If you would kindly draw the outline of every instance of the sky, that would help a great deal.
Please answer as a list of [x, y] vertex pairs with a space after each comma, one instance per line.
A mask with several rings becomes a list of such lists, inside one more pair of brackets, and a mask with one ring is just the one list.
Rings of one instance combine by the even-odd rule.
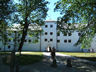
[[45, 0], [51, 3], [48, 4], [49, 11], [48, 9], [48, 14], [46, 20], [57, 20], [57, 17], [61, 16], [60, 15], [60, 13], [58, 12], [54, 12], [55, 5], [53, 4], [59, 0]]

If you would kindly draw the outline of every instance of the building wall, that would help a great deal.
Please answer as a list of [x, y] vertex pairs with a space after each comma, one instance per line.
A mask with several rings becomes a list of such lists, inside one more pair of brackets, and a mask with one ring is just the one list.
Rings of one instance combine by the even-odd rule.
[[[96, 52], [96, 35], [93, 39], [92, 44], [91, 42], [91, 47], [89, 48], [90, 52]], [[88, 50], [89, 49], [85, 50], [88, 51]]]
[[65, 34], [60, 33], [60, 37], [59, 35], [57, 39], [61, 41], [57, 43], [58, 49], [58, 51], [81, 51], [80, 46], [75, 46], [75, 44], [78, 40], [79, 39], [78, 32], [74, 31], [76, 32], [71, 33], [71, 36], [69, 36], [68, 32], [66, 36], [63, 35]]
[[[76, 32], [73, 32], [71, 36], [68, 36], [68, 33], [67, 36], [63, 36], [65, 35], [60, 32], [60, 36], [57, 36], [57, 32], [56, 28], [57, 30], [57, 26], [56, 22], [52, 21], [47, 21], [45, 25], [42, 27], [44, 31], [42, 36], [41, 37], [41, 50], [44, 51], [45, 51], [48, 46], [52, 47], [51, 48], [55, 47], [57, 51], [83, 51], [80, 49], [80, 45], [78, 46], [74, 46], [74, 45], [78, 40], [79, 39], [78, 32], [74, 31]], [[52, 36], [51, 34], [50, 36], [50, 32], [53, 32]], [[53, 39], [53, 41], [50, 41], [50, 39]], [[67, 40], [67, 42], [64, 42], [64, 40]], [[53, 25], [53, 27], [49, 27], [52, 25]], [[56, 41], [58, 40], [61, 42]], [[47, 32], [47, 34], [44, 33]], [[47, 39], [47, 41], [44, 40]], [[71, 40], [71, 42], [68, 41]], [[47, 28], [46, 26], [47, 24]]]
[[[48, 46], [52, 47], [50, 48], [55, 47], [56, 49], [56, 22], [46, 22], [46, 23], [43, 27], [42, 25], [43, 31], [44, 31], [42, 36], [41, 37], [41, 49], [42, 51], [46, 51]], [[46, 26], [47, 26], [47, 27], [46, 28]], [[52, 27], [51, 28], [51, 26], [52, 26]], [[47, 33], [47, 34], [46, 35], [46, 33]]]
[[[33, 43], [33, 41], [35, 37], [34, 38], [32, 37], [27, 36], [26, 38], [26, 42], [24, 42], [24, 45], [22, 49], [24, 51], [40, 51], [40, 38], [37, 43]], [[29, 42], [29, 40], [30, 40], [30, 41]]]
[[[57, 29], [56, 31], [57, 27], [56, 21], [46, 21], [44, 26], [42, 26], [43, 32], [40, 37], [39, 40], [39, 42], [37, 43], [32, 43], [32, 40], [34, 40], [34, 37], [31, 37], [27, 36], [26, 38], [26, 42], [25, 40], [24, 45], [22, 49], [24, 51], [46, 51], [48, 46], [50, 46], [52, 49], [53, 47], [56, 48], [57, 51], [82, 51], [80, 48], [80, 46], [74, 46], [74, 45], [78, 40], [79, 39], [78, 32], [75, 31], [75, 33], [74, 31], [70, 37], [67, 32], [67, 36], [63, 36], [65, 35], [60, 32], [60, 36], [57, 35]], [[14, 42], [12, 41], [7, 45], [6, 46], [6, 50], [9, 51], [14, 49]], [[1, 46], [3, 51], [4, 49], [2, 45], [4, 44], [0, 43], [0, 48]], [[20, 43], [17, 43], [16, 50], [18, 49], [18, 44]], [[63, 42], [66, 40], [68, 42]], [[60, 42], [57, 41], [60, 40]], [[29, 41], [30, 39], [30, 43]], [[11, 47], [8, 47], [9, 46]]]

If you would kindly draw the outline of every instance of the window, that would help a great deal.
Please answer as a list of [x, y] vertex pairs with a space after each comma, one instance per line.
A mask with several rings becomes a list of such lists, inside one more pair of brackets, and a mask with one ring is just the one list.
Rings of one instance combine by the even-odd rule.
[[78, 33], [78, 36], [82, 35], [80, 34], [82, 33]]
[[71, 36], [72, 34], [73, 33], [68, 33], [68, 36]]
[[27, 40], [24, 41], [27, 42]]
[[29, 44], [31, 41], [32, 40], [29, 40]]
[[44, 40], [47, 41], [47, 39]]
[[50, 25], [51, 29], [53, 26], [54, 25]]
[[1, 51], [1, 47], [0, 49]]
[[20, 34], [17, 35], [20, 36]]
[[65, 43], [67, 43], [67, 40], [64, 40]]
[[71, 43], [71, 40], [68, 40], [69, 43]]
[[57, 36], [60, 36], [60, 34], [61, 33], [57, 32]]
[[57, 40], [57, 43], [60, 43], [60, 40]]
[[20, 40], [17, 41], [20, 42]]
[[64, 33], [64, 36], [67, 36], [67, 33]]
[[9, 39], [9, 42], [11, 42], [11, 39]]
[[47, 35], [47, 32], [45, 32], [45, 35]]
[[8, 48], [9, 49], [12, 47], [9, 45]]
[[50, 35], [53, 35], [53, 32], [50, 32]]
[[50, 41], [53, 41], [53, 39], [50, 39]]
[[12, 40], [15, 42], [15, 39]]
[[45, 25], [45, 28], [49, 27], [47, 26], [49, 25]]

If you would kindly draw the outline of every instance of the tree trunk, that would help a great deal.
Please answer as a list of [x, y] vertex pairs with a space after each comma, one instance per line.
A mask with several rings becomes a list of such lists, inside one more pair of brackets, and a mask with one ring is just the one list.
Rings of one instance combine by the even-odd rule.
[[26, 37], [29, 24], [27, 22], [27, 16], [25, 19], [25, 23], [22, 36], [21, 41], [21, 42], [18, 49], [20, 53], [21, 51]]
[[20, 53], [21, 55], [21, 51], [26, 37], [29, 24], [27, 18], [28, 18], [28, 14], [27, 11], [28, 13], [27, 8], [27, 0], [26, 1], [26, 5], [25, 18], [25, 22], [23, 30], [23, 32], [20, 45], [19, 46], [18, 50]]

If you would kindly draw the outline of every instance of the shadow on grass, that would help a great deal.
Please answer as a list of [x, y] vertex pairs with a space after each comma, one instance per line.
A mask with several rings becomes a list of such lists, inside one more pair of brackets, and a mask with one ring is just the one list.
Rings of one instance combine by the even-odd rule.
[[20, 65], [25, 65], [32, 64], [42, 61], [43, 57], [43, 55], [24, 55], [24, 54], [20, 56], [16, 56], [18, 58], [19, 57], [19, 61]]
[[86, 59], [87, 60], [96, 62], [96, 57], [78, 57], [76, 58]]
[[[66, 67], [65, 66], [64, 71], [67, 72], [96, 72], [96, 63], [94, 64], [93, 64], [90, 62], [89, 61], [78, 58], [71, 58], [72, 66], [71, 68], [69, 67], [70, 68]], [[67, 59], [68, 58], [70, 57], [62, 57], [60, 56], [56, 58], [58, 59], [58, 60], [66, 65]], [[87, 57], [87, 60], [89, 58], [91, 61], [91, 58], [90, 57]], [[84, 59], [86, 59], [86, 58], [85, 56]], [[93, 59], [94, 59], [94, 58], [93, 57]]]
[[[18, 58], [19, 64], [20, 65], [27, 65], [36, 63], [42, 61], [43, 57], [43, 55], [24, 55], [24, 54], [20, 56], [18, 55], [17, 54], [15, 60], [16, 62]], [[6, 65], [10, 65], [10, 63], [7, 63], [8, 58], [6, 57], [8, 56], [6, 56], [2, 58], [3, 63]]]

